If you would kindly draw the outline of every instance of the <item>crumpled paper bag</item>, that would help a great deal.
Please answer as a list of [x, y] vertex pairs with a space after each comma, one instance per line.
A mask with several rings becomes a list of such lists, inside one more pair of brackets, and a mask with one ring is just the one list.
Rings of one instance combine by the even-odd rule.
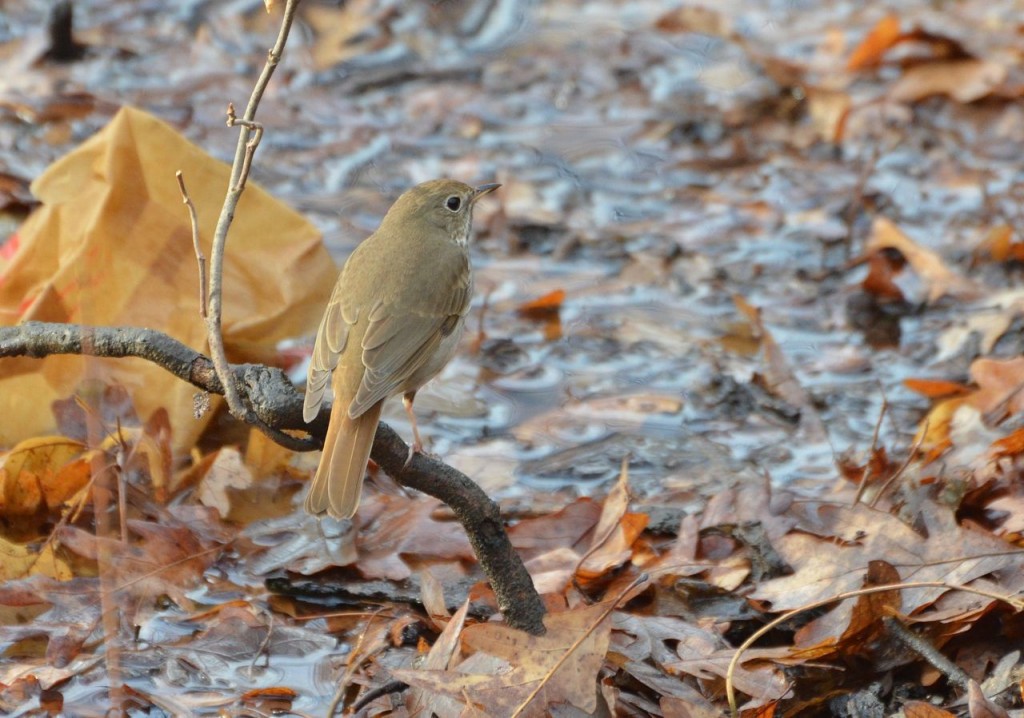
[[[42, 205], [8, 242], [18, 244], [10, 263], [0, 267], [0, 324], [10, 325], [29, 320], [111, 326], [127, 325], [157, 329], [206, 354], [206, 328], [199, 312], [198, 271], [188, 216], [175, 179], [175, 170], [181, 169], [198, 214], [202, 248], [209, 261], [211, 241], [229, 177], [229, 166], [209, 156], [159, 119], [133, 108], [122, 108], [105, 128], [53, 165], [31, 185]], [[224, 269], [223, 334], [230, 361], [273, 362], [278, 341], [314, 331], [338, 272], [315, 227], [249, 180], [230, 229]], [[161, 406], [168, 408], [177, 451], [191, 447], [214, 412], [197, 419], [193, 416], [193, 396], [198, 390], [151, 363], [135, 358], [116, 359], [76, 356], [51, 356], [44, 359], [0, 359], [0, 445], [9, 446], [22, 439], [55, 431], [51, 402], [71, 395], [84, 378], [118, 382], [126, 386], [142, 419]]]

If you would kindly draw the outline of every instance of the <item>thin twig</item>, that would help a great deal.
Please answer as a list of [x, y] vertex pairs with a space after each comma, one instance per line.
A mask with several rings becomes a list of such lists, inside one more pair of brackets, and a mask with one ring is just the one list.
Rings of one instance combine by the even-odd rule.
[[881, 426], [888, 409], [888, 402], [883, 388], [882, 393], [882, 405], [880, 409], [878, 418], [875, 425], [867, 463], [852, 502], [855, 505], [859, 503], [868, 485], [871, 474], [873, 459], [876, 453], [877, 449]]
[[207, 323], [207, 331], [211, 357], [225, 390], [225, 396], [231, 414], [249, 424], [258, 423], [255, 413], [243, 403], [227, 359], [222, 338], [222, 282], [224, 257], [228, 232], [244, 187], [245, 179], [251, 166], [251, 157], [256, 147], [249, 147], [255, 131], [252, 126], [258, 106], [283, 53], [299, 0], [288, 0], [284, 10], [279, 34], [256, 83], [241, 121], [234, 119], [233, 123], [241, 126], [227, 191], [218, 220], [212, 243], [209, 284], [207, 294], [209, 299]]
[[178, 169], [176, 176], [183, 202], [186, 206], [189, 213], [194, 249], [198, 264], [199, 282], [200, 315], [205, 320], [208, 316], [207, 292], [206, 259], [201, 249], [197, 213], [193, 202], [186, 188], [182, 172]]
[[882, 618], [882, 622], [891, 635], [916, 653], [944, 675], [952, 682], [964, 690], [968, 690], [968, 685], [971, 679], [966, 673], [918, 634], [913, 632], [897, 618], [892, 616], [886, 616]]
[[251, 169], [252, 158], [261, 141], [264, 129], [261, 123], [237, 117], [233, 103], [229, 103], [226, 114], [227, 118], [226, 123], [228, 127], [241, 126], [252, 134], [246, 142], [241, 174], [240, 172], [237, 183], [231, 190], [241, 192], [244, 188]]
[[366, 624], [349, 656], [345, 670], [339, 682], [326, 714], [327, 718], [332, 718], [343, 701], [345, 693], [357, 669], [364, 657], [360, 653], [369, 630], [377, 616], [373, 615], [369, 619]]
[[734, 674], [743, 653], [767, 633], [798, 615], [802, 613], [820, 608], [852, 598], [895, 590], [905, 590], [919, 588], [945, 588], [949, 590], [971, 593], [998, 601], [1004, 602], [1019, 611], [1024, 610], [1024, 601], [1008, 596], [960, 584], [955, 584], [942, 581], [918, 581], [867, 587], [825, 598], [788, 611], [775, 618], [756, 631], [737, 648], [729, 664], [726, 674], [726, 692], [732, 718], [738, 718], [739, 714], [735, 693]]
[[873, 509], [884, 494], [905, 472], [911, 463], [917, 456], [919, 450], [927, 434], [929, 423], [927, 418], [918, 437], [910, 448], [907, 456], [903, 463], [892, 476], [887, 479], [879, 489], [869, 505]]

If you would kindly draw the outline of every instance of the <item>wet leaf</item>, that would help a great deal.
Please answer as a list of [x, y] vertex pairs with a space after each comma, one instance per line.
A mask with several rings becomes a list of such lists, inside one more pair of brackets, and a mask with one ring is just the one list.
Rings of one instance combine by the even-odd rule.
[[928, 285], [928, 300], [933, 303], [947, 294], [962, 298], [970, 298], [978, 296], [979, 288], [974, 283], [948, 268], [938, 254], [915, 243], [893, 223], [884, 217], [877, 217], [873, 224], [871, 234], [865, 249], [867, 255], [885, 248], [898, 250], [906, 259], [914, 270]]
[[560, 289], [553, 291], [538, 298], [521, 304], [517, 310], [520, 315], [528, 318], [537, 320], [550, 318], [558, 313], [564, 301], [566, 294], [564, 290]]
[[597, 674], [601, 667], [608, 646], [611, 624], [607, 619], [608, 605], [596, 605], [549, 615], [545, 619], [546, 635], [537, 637], [499, 624], [478, 624], [462, 630], [462, 642], [467, 649], [483, 653], [497, 659], [488, 672], [472, 673], [465, 669], [472, 657], [452, 671], [394, 671], [395, 677], [412, 685], [487, 709], [489, 715], [506, 717], [525, 704], [525, 716], [543, 715], [548, 707], [567, 702], [585, 711], [593, 711], [597, 704]]
[[889, 90], [890, 99], [900, 102], [916, 102], [935, 95], [944, 95], [962, 103], [973, 102], [989, 96], [1001, 86], [1007, 78], [1007, 67], [1000, 63], [976, 59], [963, 59], [944, 62], [936, 62], [917, 65], [906, 70], [904, 74]]
[[847, 70], [860, 70], [880, 64], [884, 53], [893, 46], [900, 36], [900, 20], [895, 14], [889, 14], [879, 20], [860, 44], [853, 50], [847, 63]]

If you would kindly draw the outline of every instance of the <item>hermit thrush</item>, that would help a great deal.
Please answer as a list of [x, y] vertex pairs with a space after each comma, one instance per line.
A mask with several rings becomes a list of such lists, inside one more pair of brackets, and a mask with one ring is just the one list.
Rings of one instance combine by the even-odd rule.
[[475, 188], [452, 180], [433, 180], [416, 186], [399, 197], [382, 220], [380, 227], [357, 247], [345, 263], [323, 316], [314, 346], [302, 414], [307, 423], [317, 416], [331, 375], [334, 401], [321, 459], [305, 502], [307, 512], [347, 518], [354, 514], [383, 403], [388, 397], [401, 393], [412, 424], [414, 440], [411, 451], [420, 451], [421, 444], [412, 407], [416, 392], [445, 366], [456, 350], [471, 301], [473, 282], [468, 246], [474, 202], [500, 185], [488, 184]]

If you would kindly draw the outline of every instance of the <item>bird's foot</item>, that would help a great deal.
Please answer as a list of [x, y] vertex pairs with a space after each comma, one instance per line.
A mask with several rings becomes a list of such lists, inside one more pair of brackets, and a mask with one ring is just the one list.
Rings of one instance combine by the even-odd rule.
[[414, 440], [409, 446], [409, 450], [406, 461], [403, 465], [403, 470], [409, 465], [416, 454], [424, 453], [423, 446], [418, 440]]

